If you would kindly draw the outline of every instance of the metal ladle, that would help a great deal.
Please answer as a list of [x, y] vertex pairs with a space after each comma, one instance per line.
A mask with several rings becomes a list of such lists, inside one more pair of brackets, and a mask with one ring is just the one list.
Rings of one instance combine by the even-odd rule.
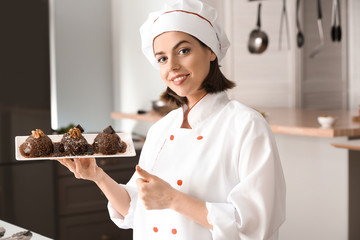
[[297, 0], [296, 9], [296, 23], [298, 32], [297, 35], [297, 45], [300, 49], [304, 44], [305, 40], [305, 38], [301, 30], [299, 20], [299, 12], [300, 4], [300, 0]]
[[264, 52], [267, 48], [268, 44], [268, 37], [266, 33], [262, 31], [261, 30], [261, 22], [260, 18], [261, 12], [261, 3], [259, 3], [258, 8], [258, 14], [257, 25], [257, 29], [254, 29], [250, 34], [249, 40], [248, 43], [248, 49], [250, 53], [255, 54], [260, 54]]

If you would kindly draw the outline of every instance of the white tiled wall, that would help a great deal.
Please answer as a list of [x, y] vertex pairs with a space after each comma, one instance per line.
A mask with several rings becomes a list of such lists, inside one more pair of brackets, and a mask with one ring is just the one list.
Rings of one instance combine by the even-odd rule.
[[351, 36], [349, 40], [349, 49], [350, 49], [348, 58], [349, 62], [348, 68], [349, 72], [348, 78], [349, 76], [349, 109], [357, 109], [360, 104], [360, 67], [359, 69], [360, 63], [360, 1], [356, 0], [349, 0], [348, 7], [349, 11], [348, 12], [348, 19], [344, 18], [344, 20], [348, 20], [349, 24], [349, 35]]
[[262, 5], [261, 14], [261, 29], [268, 35], [269, 41], [268, 47], [264, 53], [258, 55], [249, 53], [248, 48], [248, 43], [250, 32], [256, 28], [258, 2], [240, 1], [230, 0], [227, 4], [226, 16], [227, 20], [226, 25], [232, 44], [230, 51], [230, 58], [227, 63], [231, 64], [231, 69], [227, 69], [227, 75], [236, 82], [237, 86], [235, 89], [229, 92], [229, 96], [249, 105], [259, 107], [290, 107], [296, 105], [296, 95], [295, 56], [296, 48], [294, 42], [294, 19], [290, 17], [294, 12], [292, 3], [288, 0], [287, 7], [289, 24], [290, 48], [287, 44], [285, 25], [283, 29], [281, 51], [279, 47], [280, 19], [282, 7], [282, 0], [266, 1], [261, 1]]
[[[345, 19], [347, 7], [346, 1], [341, 1], [341, 6], [343, 18], [342, 24], [343, 30], [343, 41], [339, 43], [330, 42], [330, 36], [332, 1], [321, 1], [323, 13], [323, 24], [325, 39], [325, 44], [320, 53], [313, 59], [309, 59], [309, 54], [319, 42], [319, 35], [317, 25], [317, 11], [316, 0], [302, 0], [300, 8], [300, 23], [305, 36], [305, 46], [299, 50], [296, 45], [296, 35], [297, 31], [295, 23], [296, 9], [295, 11], [296, 0], [285, 0], [286, 4], [290, 26], [290, 50], [286, 49], [286, 41], [284, 29], [282, 38], [283, 48], [279, 51], [279, 43], [280, 17], [283, 4], [283, 0], [261, 1], [247, 1], [225, 0], [221, 1], [225, 7], [227, 31], [231, 39], [232, 46], [226, 63], [231, 66], [226, 69], [226, 74], [237, 83], [237, 88], [229, 92], [229, 96], [249, 105], [259, 107], [298, 107], [324, 109], [346, 109], [348, 100], [347, 75], [347, 31]], [[247, 45], [250, 32], [255, 28], [258, 2], [262, 2], [262, 30], [266, 32], [270, 42], [268, 48], [263, 54], [253, 55], [248, 52]]]

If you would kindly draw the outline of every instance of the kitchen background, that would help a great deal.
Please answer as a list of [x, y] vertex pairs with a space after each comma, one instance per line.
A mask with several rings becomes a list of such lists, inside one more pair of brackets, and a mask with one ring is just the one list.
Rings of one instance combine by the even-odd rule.
[[[161, 8], [165, 0], [111, 0], [1, 0], [0, 5], [0, 27], [2, 34], [0, 41], [0, 80], [2, 84], [0, 98], [0, 219], [15, 223], [52, 238], [61, 239], [78, 239], [86, 233], [92, 236], [86, 239], [112, 239], [111, 236], [129, 236], [132, 232], [118, 230], [108, 219], [105, 207], [106, 201], [93, 184], [82, 181], [75, 181], [70, 174], [53, 162], [43, 161], [24, 163], [15, 161], [13, 140], [16, 135], [29, 135], [33, 128], [42, 128], [48, 133], [72, 123], [81, 123], [87, 132], [98, 132], [111, 123], [118, 131], [135, 132], [144, 136], [151, 123], [128, 120], [111, 120], [110, 112], [135, 112], [141, 109], [150, 110], [152, 100], [156, 100], [165, 88], [157, 72], [141, 54], [139, 28], [149, 12]], [[286, 42], [286, 29], [283, 29], [281, 50], [279, 46], [280, 17], [283, 4], [283, 0], [263, 0], [261, 14], [262, 28], [269, 36], [269, 47], [262, 55], [252, 55], [246, 50], [250, 32], [256, 27], [257, 8], [259, 1], [235, 0], [206, 0], [218, 9], [220, 21], [224, 26], [232, 44], [226, 58], [222, 63], [225, 75], [237, 83], [237, 88], [229, 92], [229, 96], [256, 108], [271, 107], [322, 109], [357, 109], [360, 99], [360, 2], [356, 0], [341, 0], [343, 38], [341, 42], [334, 43], [330, 39], [332, 0], [322, 0], [325, 43], [319, 54], [312, 59], [308, 56], [320, 40], [317, 27], [316, 0], [302, 0], [300, 6], [300, 24], [305, 36], [305, 45], [301, 48], [296, 47], [296, 0], [285, 0], [288, 15], [290, 43]], [[136, 161], [129, 159], [120, 162], [104, 162], [106, 170], [121, 182], [126, 182]], [[283, 236], [288, 236], [304, 229], [294, 229], [292, 225], [284, 225]], [[341, 227], [339, 235], [345, 235], [347, 225], [341, 219], [333, 224]]]

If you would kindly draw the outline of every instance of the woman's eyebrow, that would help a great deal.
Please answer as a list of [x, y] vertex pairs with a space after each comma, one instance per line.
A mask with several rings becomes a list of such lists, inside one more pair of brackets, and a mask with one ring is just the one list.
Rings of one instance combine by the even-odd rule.
[[[172, 48], [174, 50], [180, 46], [181, 44], [185, 43], [189, 43], [190, 45], [190, 42], [186, 40], [183, 40], [179, 42]], [[155, 55], [161, 55], [165, 53], [162, 51], [159, 52], [157, 52], [153, 55], [157, 56]]]

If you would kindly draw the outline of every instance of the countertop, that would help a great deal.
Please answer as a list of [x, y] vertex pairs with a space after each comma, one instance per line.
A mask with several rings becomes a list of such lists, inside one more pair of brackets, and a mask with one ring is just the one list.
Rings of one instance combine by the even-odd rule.
[[347, 149], [349, 150], [360, 151], [360, 140], [349, 140], [340, 142], [334, 143], [331, 144], [334, 146], [334, 147]]
[[[260, 111], [265, 113], [265, 117], [274, 133], [306, 136], [323, 137], [360, 137], [360, 125], [359, 118], [355, 118], [356, 112], [341, 110], [315, 110], [303, 109], [281, 108], [259, 108]], [[152, 111], [144, 114], [131, 114], [114, 112], [110, 115], [114, 119], [131, 119], [139, 121], [145, 121], [154, 122], [160, 119], [162, 116]], [[337, 116], [337, 120], [332, 128], [322, 128], [318, 122], [317, 117], [323, 115]]]
[[[307, 136], [324, 137], [353, 137], [360, 136], [360, 122], [356, 121], [354, 117], [356, 112], [341, 110], [319, 110], [299, 109], [277, 108], [265, 108], [260, 110], [265, 112], [265, 117], [274, 133], [279, 133], [286, 134]], [[323, 115], [336, 116], [337, 120], [332, 128], [322, 128], [318, 122], [317, 117]]]
[[[6, 231], [4, 236], [2, 237], [5, 238], [9, 237], [16, 233], [24, 231], [28, 231], [27, 230], [23, 228], [9, 223], [4, 221], [0, 220], [0, 227], [6, 228], [5, 229]], [[52, 240], [49, 238], [45, 237], [30, 230], [32, 233], [32, 235], [31, 240]]]

